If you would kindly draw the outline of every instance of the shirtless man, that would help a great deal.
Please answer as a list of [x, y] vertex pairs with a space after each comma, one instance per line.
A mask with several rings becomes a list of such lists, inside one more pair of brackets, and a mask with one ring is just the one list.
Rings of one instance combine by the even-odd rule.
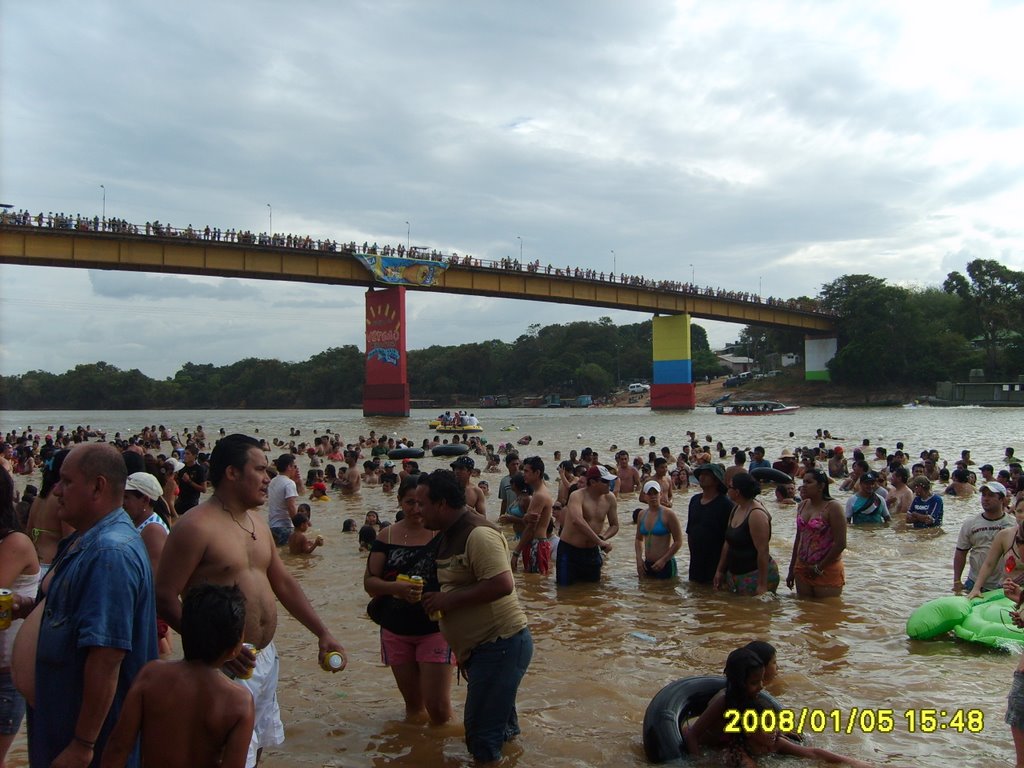
[[527, 484], [531, 489], [530, 504], [523, 518], [524, 527], [519, 544], [512, 552], [512, 568], [514, 572], [519, 557], [522, 556], [524, 572], [548, 574], [550, 570], [551, 545], [548, 536], [548, 529], [552, 518], [553, 500], [544, 480], [544, 463], [538, 456], [532, 456], [522, 461], [522, 473]]
[[[617, 502], [610, 490], [610, 483], [614, 476], [599, 464], [586, 471], [586, 488], [570, 494], [567, 506], [564, 511], [563, 523], [556, 555], [556, 572], [558, 586], [564, 586], [580, 581], [596, 582], [600, 580], [601, 568], [603, 564], [602, 552], [611, 552], [612, 546], [609, 541], [618, 531]], [[609, 526], [605, 530], [605, 520]]]
[[890, 509], [890, 513], [894, 515], [899, 514], [905, 515], [909, 510], [915, 495], [912, 489], [907, 485], [909, 474], [905, 467], [899, 466], [890, 473], [890, 482], [892, 489], [887, 499], [887, 503]]
[[615, 491], [616, 497], [621, 493], [632, 493], [639, 487], [640, 481], [640, 475], [636, 468], [630, 464], [628, 451], [620, 450], [615, 455], [617, 467], [616, 472], [618, 479]]
[[654, 480], [658, 482], [662, 489], [660, 505], [672, 509], [673, 484], [671, 476], [668, 475], [668, 461], [663, 457], [659, 457], [654, 460]]
[[470, 482], [475, 463], [469, 455], [458, 456], [450, 465], [464, 491], [467, 506], [486, 518], [486, 496], [481, 490]]
[[339, 482], [342, 494], [349, 495], [359, 492], [361, 485], [361, 475], [359, 468], [358, 460], [359, 456], [358, 451], [351, 450], [345, 452], [345, 459], [347, 463], [347, 470], [339, 477]]
[[224, 668], [240, 678], [251, 673], [251, 678], [238, 680], [252, 692], [256, 708], [256, 722], [246, 763], [249, 768], [256, 765], [262, 747], [280, 744], [285, 739], [276, 694], [279, 660], [273, 641], [277, 623], [275, 596], [292, 615], [318, 638], [320, 661], [331, 651], [346, 653], [315, 612], [294, 576], [285, 569], [266, 521], [250, 512], [265, 502], [268, 483], [267, 460], [256, 439], [235, 433], [219, 440], [210, 457], [210, 478], [215, 493], [179, 520], [167, 538], [156, 581], [157, 610], [173, 629], [181, 631], [181, 597], [192, 586], [205, 583], [239, 586], [246, 598], [245, 641], [260, 649], [258, 656], [246, 649]]

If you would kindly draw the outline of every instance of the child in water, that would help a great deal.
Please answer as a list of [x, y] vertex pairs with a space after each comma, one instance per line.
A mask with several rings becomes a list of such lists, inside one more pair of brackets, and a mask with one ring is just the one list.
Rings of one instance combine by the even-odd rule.
[[310, 554], [324, 544], [323, 537], [318, 535], [313, 541], [306, 535], [310, 528], [310, 520], [307, 515], [300, 512], [293, 518], [294, 529], [288, 541], [289, 552], [292, 554]]
[[152, 661], [142, 669], [132, 684], [119, 718], [102, 756], [101, 768], [122, 768], [129, 760], [141, 731], [141, 757], [144, 765], [181, 767], [217, 765], [227, 768], [241, 768], [245, 765], [254, 722], [253, 696], [245, 687], [233, 682], [221, 672], [220, 666], [240, 653], [245, 622], [245, 598], [237, 586], [202, 584], [187, 592], [182, 605], [181, 631], [184, 661]]

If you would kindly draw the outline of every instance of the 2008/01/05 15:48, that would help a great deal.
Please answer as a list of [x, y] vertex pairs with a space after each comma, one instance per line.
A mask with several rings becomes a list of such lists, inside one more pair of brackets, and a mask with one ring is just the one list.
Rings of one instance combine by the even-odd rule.
[[848, 710], [840, 709], [827, 710], [814, 708], [747, 710], [730, 709], [724, 713], [726, 724], [724, 729], [726, 733], [788, 732], [801, 734], [807, 731], [814, 733], [830, 732], [851, 734], [856, 731], [864, 733], [889, 733], [895, 730], [898, 719], [902, 719], [909, 733], [932, 733], [949, 730], [961, 733], [981, 733], [984, 729], [984, 712], [979, 709], [956, 709], [912, 708], [898, 712], [894, 709], [853, 707]]

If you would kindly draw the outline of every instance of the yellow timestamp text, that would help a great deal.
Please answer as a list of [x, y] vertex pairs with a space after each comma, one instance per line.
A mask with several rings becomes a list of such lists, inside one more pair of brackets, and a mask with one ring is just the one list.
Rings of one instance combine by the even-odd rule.
[[747, 710], [730, 709], [724, 713], [726, 733], [743, 734], [780, 731], [802, 734], [806, 732], [817, 733], [892, 733], [900, 723], [911, 733], [932, 733], [944, 731], [978, 734], [984, 730], [984, 712], [979, 709], [948, 709], [917, 708], [904, 710], [852, 707], [848, 709], [820, 709], [816, 708]]

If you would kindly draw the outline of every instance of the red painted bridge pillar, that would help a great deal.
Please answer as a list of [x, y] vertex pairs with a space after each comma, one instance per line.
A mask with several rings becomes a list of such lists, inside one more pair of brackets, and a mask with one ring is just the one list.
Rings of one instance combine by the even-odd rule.
[[375, 290], [371, 288], [367, 291], [365, 300], [366, 318], [366, 347], [365, 380], [363, 396], [363, 416], [410, 416], [410, 392], [407, 374], [406, 337], [405, 326], [405, 287], [398, 286]]

